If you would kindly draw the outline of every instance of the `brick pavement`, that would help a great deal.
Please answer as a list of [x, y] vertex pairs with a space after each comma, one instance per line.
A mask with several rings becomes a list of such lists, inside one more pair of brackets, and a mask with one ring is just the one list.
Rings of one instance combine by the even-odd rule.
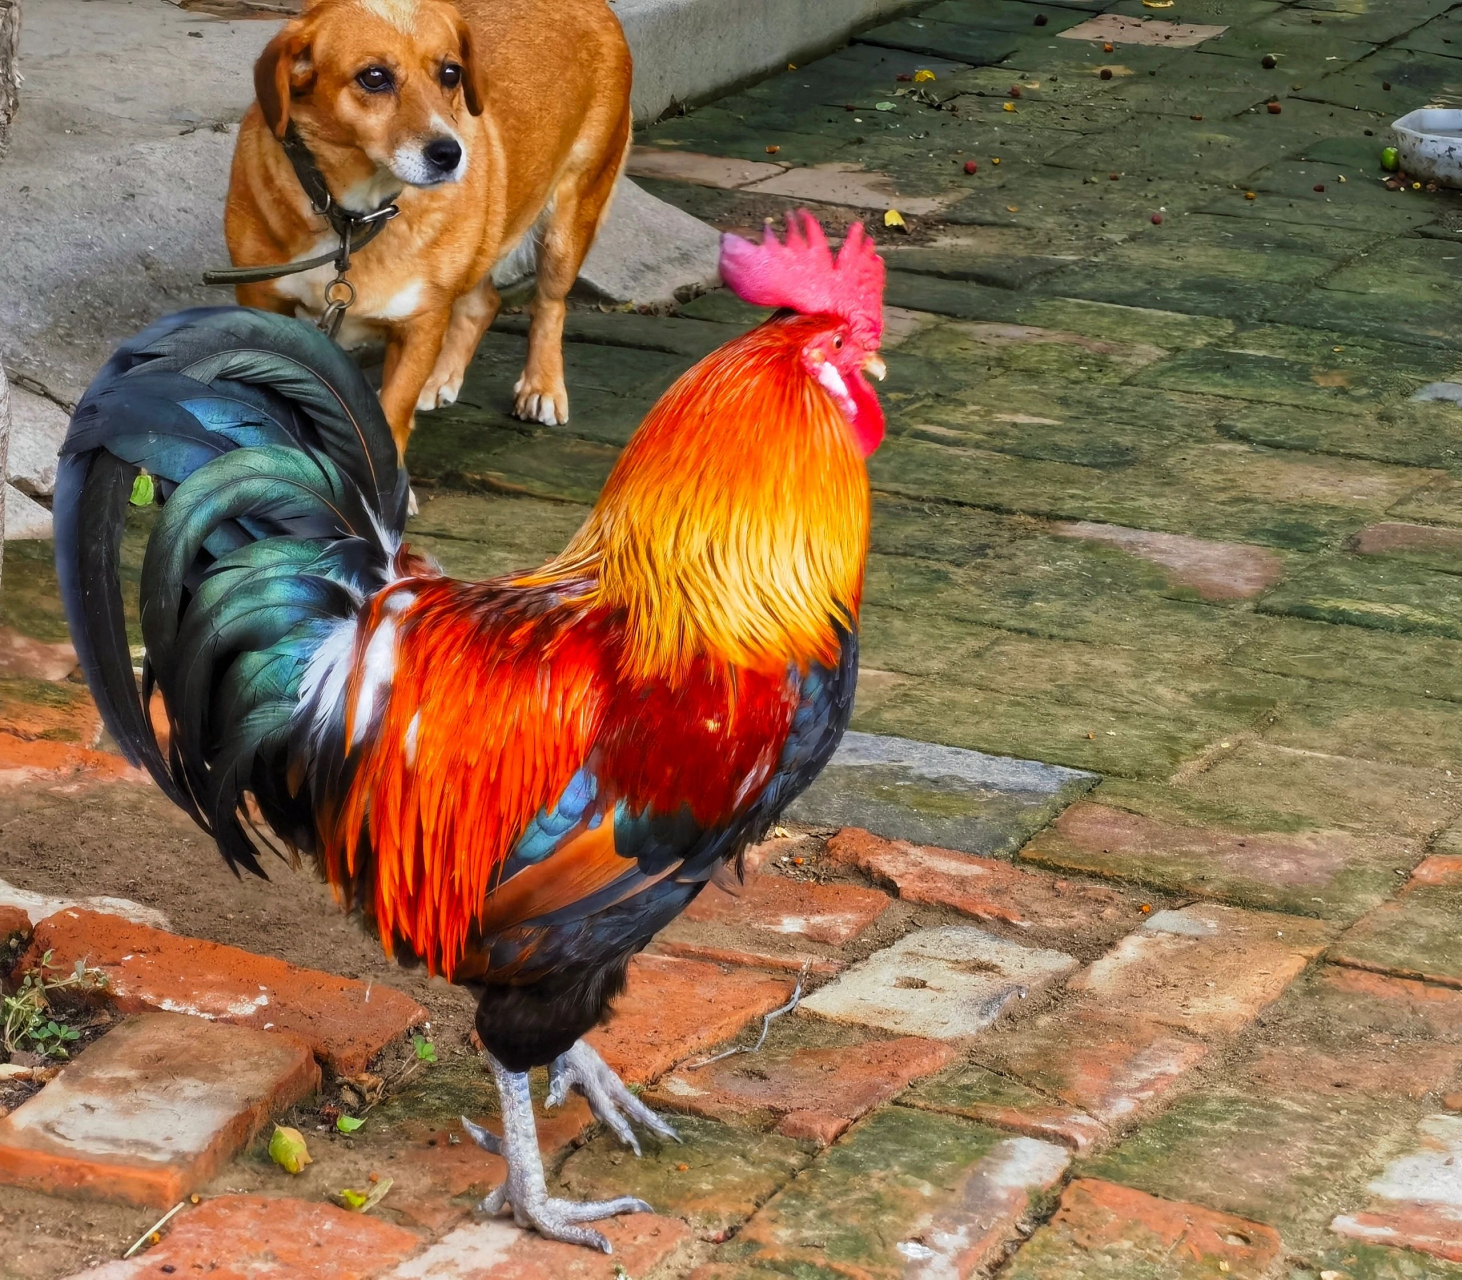
[[[923, 766], [841, 770], [842, 803], [875, 829], [772, 841], [744, 892], [710, 894], [643, 959], [601, 1044], [676, 1117], [686, 1143], [632, 1159], [571, 1109], [543, 1131], [552, 1166], [569, 1194], [644, 1194], [663, 1216], [618, 1224], [619, 1261], [636, 1280], [972, 1276], [1459, 1280], [1462, 1236], [1462, 660], [1462, 331], [1454, 321], [1462, 209], [1452, 193], [1386, 188], [1377, 161], [1389, 120], [1425, 103], [1462, 104], [1462, 11], [1449, 0], [942, 0], [825, 58], [643, 131], [631, 166], [656, 193], [722, 226], [746, 230], [799, 201], [833, 224], [869, 219], [889, 263], [889, 441], [872, 462], [875, 524], [856, 728], [1088, 772], [994, 773], [954, 785]], [[319, 1166], [291, 1180], [246, 1145], [154, 1250], [94, 1272], [96, 1280], [210, 1266], [246, 1237], [269, 1252], [256, 1194], [290, 1242], [248, 1274], [487, 1277], [614, 1276], [613, 1262], [573, 1256], [467, 1214], [498, 1168], [452, 1140], [456, 1110], [482, 1103], [468, 1059], [417, 1071], [352, 1138], [310, 1136]], [[561, 547], [653, 396], [757, 314], [718, 291], [660, 317], [578, 310], [569, 319], [570, 428], [533, 430], [501, 413], [523, 346], [524, 318], [510, 315], [488, 336], [457, 405], [426, 417], [412, 443], [422, 512], [411, 537], [463, 577], [511, 569]], [[0, 828], [39, 794], [61, 828], [83, 795], [125, 794], [128, 814], [163, 810], [108, 748], [71, 670], [44, 546], [10, 545], [0, 645]], [[238, 1093], [207, 1155], [234, 1151], [290, 1094], [277, 1083]], [[393, 1191], [349, 1235], [376, 1248], [366, 1261], [330, 1247], [345, 1220], [334, 1191], [392, 1175]], [[773, 1028], [763, 1054], [699, 1063], [718, 1043], [748, 1041], [805, 964], [816, 993]], [[1, 1124], [0, 1178], [8, 1134], [118, 1041], [115, 1029]], [[131, 995], [137, 952], [119, 951], [115, 997], [155, 1010], [172, 994]], [[4, 933], [63, 937], [77, 918], [41, 920], [0, 913]], [[243, 1000], [236, 981], [193, 993], [196, 1013]], [[399, 1054], [411, 1001], [379, 1039]], [[284, 1032], [251, 1014], [237, 1034]]]

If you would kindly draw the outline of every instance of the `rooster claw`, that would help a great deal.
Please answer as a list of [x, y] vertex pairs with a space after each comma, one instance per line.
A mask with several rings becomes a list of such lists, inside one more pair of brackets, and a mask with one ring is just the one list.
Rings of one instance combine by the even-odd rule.
[[466, 1132], [479, 1146], [506, 1159], [506, 1180], [478, 1204], [478, 1211], [493, 1216], [509, 1208], [519, 1227], [536, 1229], [545, 1238], [613, 1253], [612, 1247], [606, 1236], [582, 1224], [621, 1214], [654, 1212], [649, 1204], [629, 1195], [606, 1201], [579, 1202], [549, 1197], [537, 1138], [527, 1072], [510, 1072], [489, 1054], [487, 1059], [498, 1087], [502, 1105], [503, 1135], [501, 1139], [463, 1117]]
[[550, 1109], [566, 1102], [570, 1089], [576, 1089], [587, 1098], [593, 1116], [609, 1128], [638, 1157], [642, 1155], [641, 1147], [631, 1125], [631, 1120], [662, 1138], [679, 1142], [680, 1138], [671, 1125], [635, 1096], [595, 1050], [582, 1039], [550, 1064], [548, 1093], [545, 1104]]

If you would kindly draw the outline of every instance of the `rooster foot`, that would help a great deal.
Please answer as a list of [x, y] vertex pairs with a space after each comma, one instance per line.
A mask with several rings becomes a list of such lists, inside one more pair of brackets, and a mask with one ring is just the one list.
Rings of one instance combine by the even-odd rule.
[[509, 1207], [519, 1227], [536, 1229], [545, 1238], [597, 1249], [609, 1255], [613, 1250], [608, 1240], [599, 1232], [580, 1224], [626, 1213], [653, 1212], [647, 1202], [627, 1196], [606, 1201], [578, 1202], [549, 1196], [539, 1150], [527, 1073], [510, 1072], [488, 1054], [487, 1058], [500, 1093], [504, 1133], [501, 1140], [463, 1116], [465, 1131], [484, 1149], [503, 1156], [507, 1164], [507, 1179], [477, 1206], [483, 1214], [495, 1215]]
[[570, 1089], [577, 1089], [587, 1100], [594, 1117], [608, 1128], [639, 1157], [642, 1149], [631, 1126], [632, 1120], [662, 1138], [680, 1141], [677, 1133], [668, 1123], [636, 1097], [594, 1049], [582, 1039], [549, 1065], [549, 1089], [545, 1105], [549, 1108], [558, 1107], [566, 1101]]

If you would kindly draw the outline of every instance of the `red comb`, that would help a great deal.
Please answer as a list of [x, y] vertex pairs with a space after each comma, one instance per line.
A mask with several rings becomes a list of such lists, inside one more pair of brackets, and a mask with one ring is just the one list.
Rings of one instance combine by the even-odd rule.
[[819, 223], [808, 211], [800, 210], [788, 214], [785, 244], [779, 241], [770, 223], [760, 245], [729, 233], [722, 237], [720, 271], [723, 280], [740, 298], [755, 305], [789, 308], [803, 314], [832, 314], [847, 321], [856, 341], [867, 349], [877, 348], [881, 336], [884, 264], [860, 222], [851, 227], [835, 260]]

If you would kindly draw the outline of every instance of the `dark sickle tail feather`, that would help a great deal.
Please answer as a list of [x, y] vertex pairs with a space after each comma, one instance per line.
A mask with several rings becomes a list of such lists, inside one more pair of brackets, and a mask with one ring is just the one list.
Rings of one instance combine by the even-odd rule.
[[[253, 795], [273, 829], [300, 848], [311, 844], [306, 735], [295, 726], [300, 686], [314, 652], [384, 581], [404, 522], [408, 483], [377, 399], [348, 357], [310, 325], [266, 313], [230, 307], [193, 309], [164, 319], [117, 348], [77, 406], [62, 452], [54, 503], [56, 564], [73, 641], [105, 723], [129, 759], [146, 768], [168, 795], [216, 837], [229, 863], [262, 873], [240, 817], [246, 792]], [[150, 474], [162, 509], [149, 539], [142, 577], [143, 679], [139, 689], [128, 639], [120, 576], [121, 544], [131, 493], [140, 469]], [[171, 725], [166, 760], [147, 711], [154, 685], [161, 690]]]

